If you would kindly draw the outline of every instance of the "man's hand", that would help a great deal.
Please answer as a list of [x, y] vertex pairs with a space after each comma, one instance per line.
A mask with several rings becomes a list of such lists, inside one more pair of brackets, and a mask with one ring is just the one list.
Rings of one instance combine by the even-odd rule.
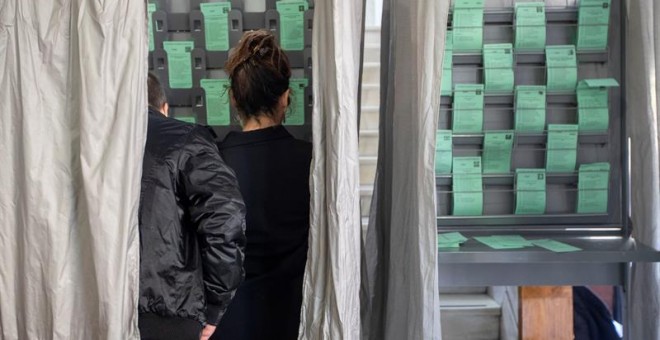
[[212, 335], [216, 329], [216, 326], [214, 325], [208, 324], [205, 326], [204, 327], [200, 336], [200, 340], [209, 340]]

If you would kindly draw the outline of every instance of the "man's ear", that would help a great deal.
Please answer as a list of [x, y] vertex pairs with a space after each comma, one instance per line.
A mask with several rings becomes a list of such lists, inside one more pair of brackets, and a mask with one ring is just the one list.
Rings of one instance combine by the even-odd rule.
[[167, 117], [169, 116], [169, 104], [165, 102], [161, 108], [161, 113]]

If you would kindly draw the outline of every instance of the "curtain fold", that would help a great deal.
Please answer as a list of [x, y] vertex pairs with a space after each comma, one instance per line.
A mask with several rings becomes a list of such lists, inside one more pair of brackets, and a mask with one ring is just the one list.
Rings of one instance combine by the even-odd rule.
[[448, 13], [450, 2], [433, 0], [385, 0], [383, 6], [381, 72], [380, 145], [374, 194], [368, 230], [364, 242], [362, 291], [363, 339], [391, 339], [441, 339], [438, 283], [435, 172], [434, 168], [435, 140], [440, 103], [440, 84]]
[[[631, 197], [633, 236], [639, 241], [660, 250], [660, 178], [659, 129], [658, 110], [660, 90], [656, 82], [660, 73], [660, 4], [652, 0], [627, 0], [626, 71], [627, 133], [631, 143]], [[638, 263], [633, 268], [628, 307], [629, 317], [628, 339], [660, 339], [660, 264]]]
[[0, 293], [0, 339], [137, 339], [137, 302], [139, 278], [139, 241], [137, 216], [143, 150], [146, 134], [146, 83], [147, 61], [146, 9], [143, 1], [120, 0], [114, 1], [79, 0], [42, 1], [0, 0], [0, 165]]
[[326, 0], [315, 2], [313, 41], [312, 45], [314, 102], [313, 113], [313, 157], [310, 184], [312, 201], [311, 205], [309, 249], [303, 289], [304, 298], [301, 314], [300, 339], [354, 340], [360, 337], [359, 283], [360, 279], [360, 235], [361, 231], [359, 203], [358, 114], [358, 97], [363, 8], [363, 1]]

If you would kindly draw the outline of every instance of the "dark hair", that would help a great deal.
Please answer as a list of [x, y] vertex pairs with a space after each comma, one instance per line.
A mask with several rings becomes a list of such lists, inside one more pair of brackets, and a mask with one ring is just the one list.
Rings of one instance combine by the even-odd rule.
[[277, 43], [275, 37], [270, 33], [264, 30], [246, 32], [230, 55], [225, 67], [231, 83], [231, 93], [238, 111], [244, 117], [257, 117], [262, 114], [271, 115], [275, 114], [279, 98], [289, 89], [289, 80], [291, 76], [291, 70], [288, 58]]
[[153, 109], [160, 111], [163, 106], [167, 103], [167, 99], [165, 95], [163, 87], [158, 79], [153, 73], [149, 72], [148, 77], [148, 105]]

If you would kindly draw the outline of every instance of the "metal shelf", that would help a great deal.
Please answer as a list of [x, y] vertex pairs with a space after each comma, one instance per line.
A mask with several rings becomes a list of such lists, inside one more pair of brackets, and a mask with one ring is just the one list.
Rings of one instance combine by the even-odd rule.
[[[578, 181], [578, 173], [546, 173], [546, 184], [576, 184]], [[510, 174], [483, 174], [482, 177], [484, 185], [507, 185], [512, 186], [514, 183], [514, 179], [515, 175], [512, 173]], [[450, 174], [436, 175], [436, 186], [451, 186], [453, 176]]]
[[[577, 105], [577, 96], [575, 92], [548, 92], [546, 97], [547, 105]], [[506, 105], [513, 107], [515, 98], [513, 93], [507, 93], [505, 94], [486, 94], [484, 97], [484, 105]], [[452, 96], [444, 95], [441, 98], [441, 106], [447, 106], [451, 105], [453, 98]]]
[[[544, 65], [546, 61], [545, 51], [514, 51], [514, 69], [516, 64], [523, 64]], [[452, 59], [453, 66], [472, 65], [483, 65], [483, 56], [481, 51], [477, 51], [473, 52], [463, 52], [455, 53], [452, 55]], [[577, 59], [578, 63], [604, 63], [608, 61], [608, 51], [577, 51]]]
[[[517, 133], [516, 131], [514, 138], [514, 144], [521, 145], [546, 144], [547, 138], [547, 133], [538, 133], [534, 134], [528, 133]], [[607, 144], [609, 140], [609, 136], [607, 132], [597, 133], [585, 133], [583, 132], [578, 135], [578, 144]], [[484, 133], [478, 134], [453, 134], [453, 145], [483, 145]]]
[[[522, 234], [526, 237], [536, 239], [549, 238], [582, 248], [584, 251], [569, 253], [555, 253], [536, 247], [532, 247], [514, 250], [495, 250], [473, 239], [469, 240], [458, 249], [439, 250], [438, 262], [440, 286], [526, 285], [588, 285], [592, 284], [615, 285], [624, 285], [629, 263], [642, 262], [660, 262], [660, 253], [654, 249], [638, 242], [631, 238], [611, 237], [570, 237], [564, 232], [560, 234], [554, 233], [538, 233]], [[481, 232], [469, 233], [463, 232], [466, 237], [489, 235], [494, 234]]]

